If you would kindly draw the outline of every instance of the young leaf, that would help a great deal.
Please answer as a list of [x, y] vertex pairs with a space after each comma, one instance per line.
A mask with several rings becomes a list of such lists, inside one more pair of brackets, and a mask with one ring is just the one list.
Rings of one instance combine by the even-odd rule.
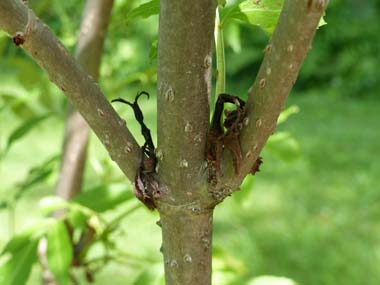
[[4, 248], [1, 253], [1, 255], [4, 255], [6, 253], [12, 253], [17, 251], [21, 249], [27, 245], [30, 241], [32, 233], [33, 232], [27, 231], [24, 232], [15, 236], [10, 240], [8, 242]]
[[53, 156], [44, 161], [40, 164], [30, 169], [28, 174], [24, 181], [20, 183], [19, 184], [13, 198], [15, 201], [19, 200], [28, 189], [37, 184], [42, 182], [49, 177], [52, 172], [53, 172], [55, 165], [56, 162], [60, 156], [58, 155], [53, 155]]
[[[224, 12], [221, 21], [223, 25], [231, 19], [237, 19], [252, 25], [255, 25], [259, 27], [269, 34], [273, 32], [276, 26], [282, 7], [284, 0], [261, 0], [257, 1], [249, 0], [245, 0], [230, 7]], [[325, 25], [326, 23], [322, 17], [319, 26]]]
[[145, 3], [130, 11], [127, 15], [126, 20], [127, 24], [140, 18], [147, 18], [153, 15], [158, 15], [159, 13], [159, 0], [152, 0], [150, 1]]
[[281, 11], [283, 3], [283, 0], [267, 0], [257, 1], [247, 0], [249, 1], [244, 1], [238, 5], [234, 12], [231, 16], [233, 18], [239, 19], [250, 24], [258, 26], [268, 33], [272, 33], [277, 23], [279, 15]]
[[51, 226], [47, 236], [48, 243], [47, 254], [47, 261], [49, 268], [53, 274], [56, 279], [58, 280], [60, 285], [69, 285], [69, 270], [72, 260], [73, 254], [72, 250], [72, 246], [68, 232], [67, 228], [63, 221], [59, 220]]
[[51, 113], [46, 114], [41, 116], [38, 116], [32, 119], [25, 122], [15, 129], [11, 134], [8, 139], [5, 151], [8, 151], [13, 143], [20, 139], [24, 136], [36, 126], [43, 121], [51, 116]]
[[73, 201], [93, 210], [97, 212], [103, 212], [109, 210], [130, 199], [133, 197], [132, 193], [129, 189], [125, 189], [125, 187], [119, 188], [109, 187], [102, 185], [91, 190], [85, 191], [74, 197]]
[[277, 121], [277, 123], [278, 125], [284, 123], [290, 116], [299, 112], [299, 107], [297, 105], [293, 105], [289, 107], [282, 111]]
[[13, 253], [9, 260], [3, 265], [1, 266], [0, 273], [0, 284], [13, 285], [22, 285], [26, 284], [32, 268], [33, 264], [37, 258], [37, 251], [38, 240], [34, 240], [27, 243], [23, 243], [22, 247], [20, 249]]
[[39, 206], [41, 210], [44, 214], [49, 214], [55, 211], [69, 208], [69, 202], [66, 200], [60, 197], [56, 196], [48, 196], [43, 198], [42, 198], [39, 203]]

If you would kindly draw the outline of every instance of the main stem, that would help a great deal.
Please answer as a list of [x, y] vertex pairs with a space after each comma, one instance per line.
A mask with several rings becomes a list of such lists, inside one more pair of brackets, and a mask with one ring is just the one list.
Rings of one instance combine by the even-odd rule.
[[158, 170], [159, 180], [162, 187], [162, 192], [158, 207], [160, 213], [163, 236], [163, 250], [165, 265], [166, 285], [211, 285], [211, 253], [212, 209], [207, 208], [204, 202], [207, 198], [208, 192], [208, 186], [205, 159], [205, 149], [209, 120], [209, 110], [211, 90], [211, 73], [214, 42], [214, 26], [216, 6], [215, 0], [180, 0], [174, 1], [160, 0], [158, 56], [158, 90], [157, 94], [158, 118], [158, 147], [156, 151], [158, 162]]
[[196, 214], [187, 211], [182, 209], [174, 209], [176, 210], [161, 214], [161, 220], [163, 236], [163, 246], [166, 284], [171, 285], [175, 284], [188, 285], [193, 284], [206, 285], [211, 284], [212, 264], [212, 227], [213, 211], [211, 210]]

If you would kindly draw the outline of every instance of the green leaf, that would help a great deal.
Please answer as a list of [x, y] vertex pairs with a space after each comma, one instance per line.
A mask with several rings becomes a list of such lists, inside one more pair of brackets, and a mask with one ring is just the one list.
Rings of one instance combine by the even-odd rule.
[[240, 53], [242, 49], [241, 37], [240, 30], [240, 26], [236, 23], [230, 23], [225, 29], [225, 42], [231, 47], [234, 52], [240, 55]]
[[43, 198], [42, 198], [39, 203], [39, 207], [41, 211], [45, 214], [49, 214], [55, 211], [69, 208], [70, 205], [68, 201], [60, 197], [56, 196], [48, 196]]
[[15, 236], [10, 240], [8, 242], [4, 248], [1, 253], [1, 255], [4, 255], [6, 253], [13, 253], [24, 247], [30, 242], [33, 232], [29, 231], [24, 231], [24, 232]]
[[48, 266], [55, 278], [59, 281], [60, 285], [69, 285], [69, 271], [72, 260], [73, 253], [72, 252], [72, 246], [66, 225], [65, 226], [64, 222], [59, 220], [51, 226], [47, 236], [48, 243], [47, 254], [47, 260]]
[[53, 171], [55, 166], [55, 164], [60, 156], [59, 155], [55, 155], [51, 157], [50, 157], [39, 165], [36, 166], [29, 170], [29, 172], [27, 176], [23, 182], [19, 183], [17, 191], [14, 195], [14, 199], [15, 201], [19, 200], [28, 189], [37, 184], [42, 182], [47, 178], [48, 178]]
[[256, 1], [248, 0], [241, 3], [235, 8], [234, 12], [231, 16], [233, 18], [241, 20], [250, 24], [255, 25], [259, 27], [268, 33], [272, 33], [277, 23], [283, 4], [283, 0], [268, 0]]
[[130, 11], [127, 15], [126, 20], [127, 24], [140, 18], [147, 18], [153, 15], [158, 15], [159, 13], [159, 7], [160, 5], [159, 0], [154, 0], [147, 2]]
[[299, 112], [299, 107], [297, 105], [293, 105], [289, 107], [282, 111], [277, 121], [277, 124], [280, 124], [285, 122], [290, 116]]
[[67, 216], [67, 218], [71, 226], [75, 229], [79, 229], [83, 230], [84, 229], [87, 227], [87, 222], [90, 217], [90, 216], [85, 213], [80, 209], [72, 208], [74, 209], [71, 209]]
[[93, 210], [97, 212], [103, 212], [112, 209], [117, 206], [133, 197], [132, 191], [124, 187], [118, 188], [112, 187], [108, 187], [104, 185], [101, 185], [97, 187], [87, 191], [82, 192], [73, 199], [73, 201]]
[[[280, 13], [282, 9], [283, 4], [284, 0], [262, 0], [260, 1], [246, 0], [231, 6], [224, 11], [222, 18], [222, 23], [223, 25], [231, 19], [237, 19], [252, 25], [258, 26], [267, 33], [269, 34], [273, 33], [278, 21]], [[326, 23], [322, 17], [319, 26], [326, 24]]]
[[38, 240], [31, 241], [27, 243], [23, 242], [19, 243], [20, 248], [12, 254], [6, 263], [0, 267], [0, 284], [13, 285], [24, 285], [27, 281], [30, 274], [33, 263], [37, 260], [37, 250]]
[[37, 224], [24, 230], [24, 231], [16, 235], [11, 239], [9, 240], [3, 249], [0, 255], [3, 255], [7, 253], [11, 253], [12, 254], [26, 246], [29, 242], [36, 240], [39, 240], [46, 232], [46, 231], [54, 220], [55, 219], [49, 218], [41, 221]]
[[35, 127], [40, 123], [51, 116], [52, 114], [53, 113], [49, 113], [44, 115], [35, 117], [25, 122], [15, 129], [11, 134], [8, 139], [6, 147], [6, 151], [8, 151], [13, 143], [17, 141], [23, 137]]

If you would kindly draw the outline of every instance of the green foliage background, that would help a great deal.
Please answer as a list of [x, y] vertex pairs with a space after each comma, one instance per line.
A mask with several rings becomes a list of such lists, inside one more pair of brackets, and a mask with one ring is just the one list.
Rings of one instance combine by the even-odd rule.
[[[331, 0], [325, 19], [329, 25], [320, 28], [289, 102], [290, 113], [298, 112], [278, 127], [277, 134], [263, 152], [264, 164], [259, 174], [246, 180], [241, 190], [217, 209], [215, 214], [214, 281], [216, 285], [259, 284], [255, 277], [264, 275], [283, 276], [305, 285], [365, 284], [376, 285], [380, 283], [380, 190], [378, 180], [380, 176], [380, 164], [377, 159], [380, 155], [379, 109], [380, 71], [380, 37], [380, 1]], [[17, 49], [4, 34], [0, 34], [0, 217], [3, 227], [0, 236], [0, 248], [4, 246], [14, 230], [17, 233], [41, 221], [44, 216], [38, 208], [38, 202], [42, 197], [53, 194], [59, 162], [56, 157], [60, 153], [67, 102], [58, 89], [50, 84], [47, 77], [21, 49]], [[122, 226], [110, 234], [120, 256], [110, 262], [96, 276], [96, 284], [122, 284], [162, 284], [162, 274], [159, 228], [153, 225], [158, 216], [138, 206], [130, 194], [130, 185], [112, 162], [96, 138], [92, 138], [85, 178], [85, 190], [114, 193], [107, 207], [110, 211], [95, 203], [85, 206], [100, 212], [105, 220], [115, 220]], [[157, 36], [157, 16], [126, 23], [127, 12], [143, 2], [117, 0], [105, 48], [100, 84], [109, 99], [121, 96], [131, 100], [139, 89], [152, 92], [152, 98], [142, 105], [149, 126], [155, 134], [155, 88], [156, 76], [155, 47]], [[268, 37], [262, 30], [237, 21], [231, 21], [225, 30], [227, 79], [227, 92], [244, 97], [258, 69]], [[64, 1], [29, 0], [29, 4], [73, 53], [83, 5], [82, 1], [68, 0]], [[115, 106], [141, 141], [132, 113], [123, 106]], [[40, 284], [38, 266], [34, 266], [28, 285]], [[99, 243], [89, 255], [96, 258], [105, 249]], [[76, 272], [82, 284], [86, 284], [81, 273]], [[129, 213], [122, 221], [116, 219], [124, 213]], [[33, 250], [37, 244], [30, 242], [29, 247]], [[122, 204], [113, 202], [126, 199]]]

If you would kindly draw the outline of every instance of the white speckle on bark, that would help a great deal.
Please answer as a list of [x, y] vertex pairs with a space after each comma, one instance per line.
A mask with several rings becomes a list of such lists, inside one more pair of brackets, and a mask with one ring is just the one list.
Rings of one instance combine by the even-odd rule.
[[192, 261], [192, 256], [191, 258], [190, 254], [185, 254], [185, 256], [183, 258], [184, 262], [187, 263], [191, 263]]
[[184, 159], [180, 161], [180, 168], [187, 168], [188, 167], [188, 163], [187, 160]]
[[178, 261], [177, 263], [176, 259], [172, 259], [169, 264], [171, 268], [172, 267], [178, 267]]
[[256, 127], [260, 128], [262, 125], [262, 120], [259, 118], [256, 122]]
[[185, 126], [185, 132], [188, 133], [192, 132], [193, 128], [190, 122], [187, 122]]
[[266, 79], [264, 78], [262, 78], [259, 83], [261, 89], [265, 87], [266, 83]]
[[97, 110], [98, 114], [100, 117], [104, 117], [104, 113], [102, 109], [98, 108]]
[[164, 155], [163, 156], [163, 151], [161, 149], [157, 148], [155, 150], [156, 157], [160, 160], [162, 160]]
[[174, 98], [174, 92], [172, 88], [173, 87], [170, 87], [166, 90], [165, 95], [165, 100], [168, 102], [173, 102]]
[[201, 135], [199, 134], [194, 137], [194, 142], [198, 144], [199, 143], [201, 143], [202, 139], [201, 140]]
[[127, 142], [126, 146], [124, 148], [124, 152], [126, 153], [130, 153], [131, 152], [133, 147], [132, 144], [133, 143]]
[[207, 55], [206, 56], [204, 60], [204, 68], [207, 69], [210, 67], [211, 67], [212, 62], [212, 58], [209, 54]]

